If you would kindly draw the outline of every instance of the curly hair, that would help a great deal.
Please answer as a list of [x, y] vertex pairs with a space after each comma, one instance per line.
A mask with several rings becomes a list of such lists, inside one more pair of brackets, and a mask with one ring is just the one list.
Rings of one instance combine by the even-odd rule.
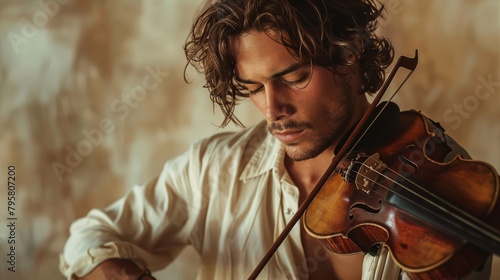
[[[186, 74], [187, 66], [192, 65], [199, 73], [204, 73], [206, 81], [204, 87], [208, 88], [212, 102], [218, 104], [225, 117], [221, 125], [222, 128], [232, 121], [238, 126], [244, 126], [234, 114], [235, 107], [240, 98], [248, 97], [247, 93], [241, 90], [234, 78], [235, 61], [230, 50], [230, 38], [252, 30], [259, 31], [273, 30], [280, 34], [281, 44], [293, 51], [292, 55], [299, 61], [326, 67], [342, 65], [349, 66], [359, 62], [362, 86], [365, 92], [374, 93], [380, 88], [385, 78], [385, 70], [392, 62], [394, 55], [393, 47], [388, 40], [374, 33], [376, 29], [384, 7], [371, 0], [351, 0], [347, 1], [333, 0], [208, 0], [197, 16], [184, 46], [187, 62], [183, 77], [187, 83]], [[358, 59], [348, 59], [356, 52], [351, 43], [356, 35], [362, 39], [362, 52]]]

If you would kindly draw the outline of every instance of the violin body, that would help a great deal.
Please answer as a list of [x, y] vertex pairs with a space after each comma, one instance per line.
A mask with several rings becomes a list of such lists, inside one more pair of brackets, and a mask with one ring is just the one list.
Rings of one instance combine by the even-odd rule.
[[491, 253], [498, 253], [499, 248], [500, 208], [498, 204], [500, 190], [498, 174], [491, 165], [457, 156], [447, 162], [442, 161], [451, 150], [447, 144], [443, 129], [418, 112], [411, 110], [400, 112], [395, 125], [382, 141], [362, 147], [349, 153], [329, 178], [307, 209], [303, 217], [304, 228], [309, 234], [318, 239], [332, 252], [342, 254], [369, 252], [374, 245], [382, 244], [388, 248], [395, 262], [413, 279], [454, 279], [465, 276], [484, 263]]

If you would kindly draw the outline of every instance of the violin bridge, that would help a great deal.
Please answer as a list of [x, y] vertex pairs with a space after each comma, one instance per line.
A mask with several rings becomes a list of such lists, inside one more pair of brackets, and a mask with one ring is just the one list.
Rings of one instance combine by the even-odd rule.
[[364, 157], [364, 160], [358, 165], [359, 167], [355, 177], [354, 183], [357, 189], [369, 194], [377, 189], [378, 182], [383, 172], [387, 168], [386, 164], [380, 161], [379, 155], [380, 154], [376, 153], [368, 157]]

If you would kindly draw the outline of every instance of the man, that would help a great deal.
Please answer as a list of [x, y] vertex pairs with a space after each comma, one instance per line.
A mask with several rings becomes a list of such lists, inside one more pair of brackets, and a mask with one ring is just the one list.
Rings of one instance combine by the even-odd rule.
[[[267, 120], [240, 133], [220, 134], [200, 141], [184, 154], [167, 162], [161, 174], [144, 186], [136, 187], [124, 197], [103, 211], [94, 210], [71, 226], [71, 234], [61, 258], [61, 269], [68, 278], [93, 279], [113, 279], [119, 273], [135, 279], [154, 279], [149, 270], [161, 269], [170, 263], [184, 246], [192, 245], [201, 256], [200, 279], [244, 279], [248, 277], [322, 175], [334, 156], [334, 150], [340, 140], [361, 118], [369, 106], [366, 94], [376, 92], [382, 84], [385, 70], [394, 58], [391, 43], [373, 33], [382, 10], [370, 0], [342, 1], [327, 0], [289, 1], [221, 0], [208, 2], [197, 17], [185, 46], [188, 62], [205, 74], [212, 101], [219, 104], [226, 117], [223, 126], [231, 121], [241, 124], [233, 113], [238, 98], [250, 98]], [[403, 276], [385, 248], [374, 256], [359, 254], [344, 256], [330, 253], [316, 240], [308, 235], [298, 224], [260, 274], [261, 279], [397, 279]], [[484, 268], [482, 276], [487, 279], [490, 271]]]

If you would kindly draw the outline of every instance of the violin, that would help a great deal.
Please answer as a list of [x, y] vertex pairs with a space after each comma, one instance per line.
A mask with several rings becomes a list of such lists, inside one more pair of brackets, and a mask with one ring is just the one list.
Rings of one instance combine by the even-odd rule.
[[448, 162], [443, 162], [443, 158], [451, 151], [441, 128], [427, 119], [419, 112], [412, 110], [390, 115], [398, 121], [379, 143], [365, 148], [354, 149], [346, 156], [335, 174], [331, 176], [305, 212], [303, 220], [305, 230], [312, 236], [318, 239], [332, 252], [344, 254], [359, 252], [368, 253], [376, 243], [388, 247], [395, 262], [413, 279], [454, 279], [464, 276], [485, 262], [491, 253], [500, 254], [500, 235], [498, 230], [500, 226], [500, 209], [498, 205], [499, 187], [499, 177], [492, 166], [483, 162], [465, 159], [458, 156]]
[[352, 131], [347, 134], [338, 146], [331, 164], [249, 278], [254, 280], [301, 217], [306, 232], [323, 243], [326, 248], [335, 253], [348, 254], [360, 252], [375, 253], [382, 246], [386, 246], [395, 262], [413, 279], [456, 279], [466, 275], [483, 264], [491, 254], [500, 255], [500, 209], [499, 203], [500, 180], [497, 172], [490, 164], [457, 156], [447, 161], [443, 160], [451, 151], [442, 127], [415, 110], [400, 112], [398, 106], [391, 101], [378, 104], [398, 69], [402, 67], [411, 71], [406, 80], [415, 69], [418, 61], [418, 51], [414, 58], [400, 57], [370, 107]]

